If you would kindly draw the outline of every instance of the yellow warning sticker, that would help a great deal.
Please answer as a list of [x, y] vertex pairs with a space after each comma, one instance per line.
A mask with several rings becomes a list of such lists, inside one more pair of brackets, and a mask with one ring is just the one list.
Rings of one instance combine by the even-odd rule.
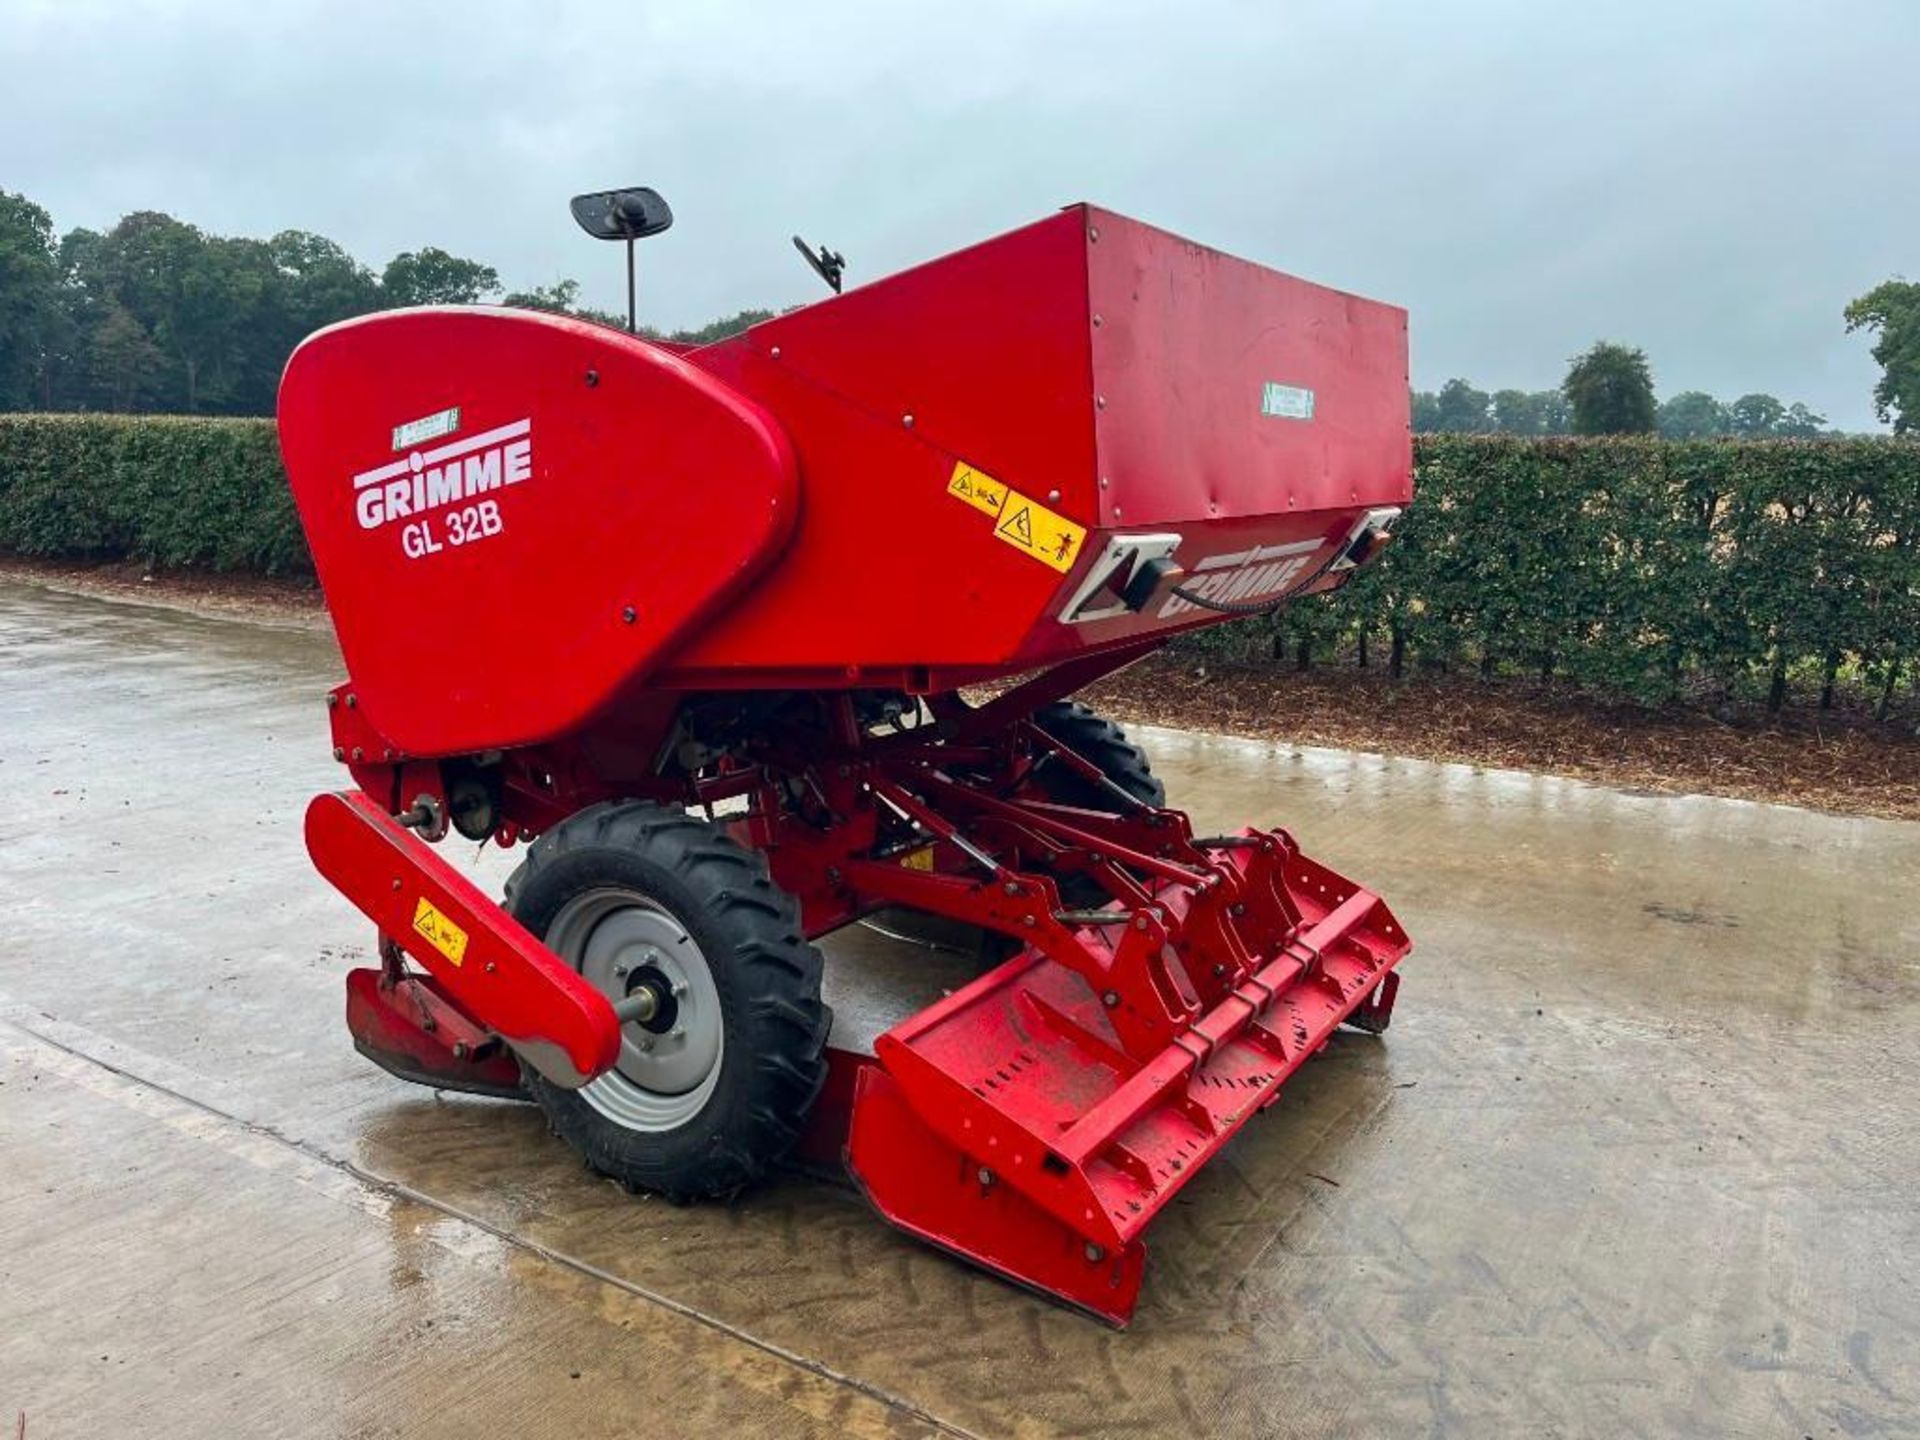
[[995, 534], [1004, 541], [1064, 573], [1071, 569], [1079, 555], [1086, 533], [1084, 528], [1038, 502], [1009, 489], [997, 519]]
[[413, 929], [437, 949], [456, 967], [462, 964], [468, 941], [467, 932], [442, 913], [427, 898], [423, 897], [418, 900], [412, 923]]
[[962, 461], [956, 463], [948, 485], [948, 493], [962, 500], [990, 516], [998, 516], [1008, 491], [1005, 485]]
[[906, 853], [899, 862], [901, 867], [916, 871], [931, 872], [935, 869], [934, 846], [928, 845]]
[[1073, 567], [1086, 536], [1086, 529], [961, 460], [955, 464], [946, 492], [993, 518], [997, 537], [1064, 574]]

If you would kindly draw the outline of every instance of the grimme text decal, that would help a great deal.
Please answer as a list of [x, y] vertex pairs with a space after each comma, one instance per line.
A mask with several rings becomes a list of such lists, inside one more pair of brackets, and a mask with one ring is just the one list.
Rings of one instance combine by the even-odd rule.
[[354, 476], [355, 514], [360, 527], [370, 530], [400, 524], [402, 548], [412, 559], [435, 553], [447, 545], [460, 546], [498, 534], [504, 528], [496, 493], [532, 477], [531, 419], [522, 419], [427, 451], [414, 450], [404, 457]]

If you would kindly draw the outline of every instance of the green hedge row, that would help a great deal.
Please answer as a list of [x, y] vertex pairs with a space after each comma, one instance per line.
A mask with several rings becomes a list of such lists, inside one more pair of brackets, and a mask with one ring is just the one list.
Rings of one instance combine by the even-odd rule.
[[1863, 684], [1884, 709], [1906, 666], [1920, 658], [1920, 443], [1890, 440], [1669, 442], [1648, 438], [1561, 439], [1432, 435], [1418, 438], [1416, 502], [1382, 560], [1324, 603], [1297, 605], [1264, 625], [1274, 653], [1296, 657], [1373, 653], [1398, 670], [1411, 663], [1563, 677], [1595, 691], [1656, 704], [1690, 695], [1763, 696], [1777, 709], [1793, 683], [1830, 699], [1837, 681]]
[[275, 574], [308, 572], [311, 566], [281, 465], [274, 426], [266, 420], [90, 415], [0, 414], [0, 552], [53, 557], [134, 557], [155, 565]]
[[[1702, 690], [1765, 696], [1777, 706], [1795, 683], [1831, 693], [1836, 681], [1862, 682], [1886, 702], [1906, 667], [1920, 661], [1920, 443], [1886, 440], [1734, 442], [1431, 435], [1418, 438], [1418, 498], [1385, 556], [1332, 598], [1297, 605], [1273, 619], [1205, 631], [1186, 643], [1202, 648], [1255, 648], [1296, 660], [1370, 654], [1398, 672], [1414, 665], [1473, 666], [1490, 673], [1521, 670], [1656, 704]], [[47, 556], [132, 556], [157, 565], [286, 574], [311, 569], [268, 421], [149, 417], [0, 415], [0, 551]]]

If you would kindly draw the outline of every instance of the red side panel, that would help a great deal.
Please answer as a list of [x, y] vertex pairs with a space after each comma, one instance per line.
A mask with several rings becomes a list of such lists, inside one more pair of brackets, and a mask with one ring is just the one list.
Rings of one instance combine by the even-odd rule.
[[675, 356], [606, 327], [525, 312], [475, 308], [399, 311], [346, 323], [314, 335], [294, 354], [280, 388], [279, 425], [289, 478], [360, 704], [375, 729], [406, 753], [433, 754], [533, 743], [576, 729], [621, 690], [654, 670], [667, 651], [762, 569], [784, 544], [798, 514], [799, 475], [783, 430], [761, 407]]
[[1092, 517], [1094, 487], [1084, 227], [1077, 208], [778, 317], [688, 357], [777, 414], [802, 458], [808, 505], [790, 552], [751, 598], [702, 631], [672, 662], [676, 680], [696, 682], [702, 672], [749, 669], [763, 672], [763, 682], [858, 683], [847, 667], [1005, 666], [1056, 598], [1067, 576], [996, 536], [996, 520], [948, 494], [956, 463], [963, 460], [1081, 523]]
[[[1405, 504], [1411, 493], [1405, 311], [1297, 279], [1093, 207], [1073, 206], [1046, 220], [764, 323], [688, 357], [773, 412], [791, 436], [807, 478], [808, 510], [790, 553], [746, 603], [733, 608], [673, 657], [667, 681], [690, 686], [757, 671], [755, 683], [854, 684], [866, 673], [931, 666], [931, 683], [1057, 663], [1083, 651], [1223, 618], [1163, 594], [1142, 611], [1069, 626], [1057, 618], [1113, 535], [1177, 535], [1177, 563], [1242, 599], [1311, 580], [1368, 509]], [[1058, 568], [1008, 540], [1022, 515], [1045, 512], [1075, 532]], [[962, 470], [990, 476], [1008, 509], [957, 499], [952, 488]]]
[[[1411, 448], [1406, 311], [1299, 279], [1108, 212], [1087, 209], [1087, 257], [1099, 470], [1111, 483], [1100, 491], [1100, 525], [1128, 526], [1258, 517], [1350, 516], [1360, 508], [1405, 504], [1411, 497]], [[1180, 558], [1190, 565], [1207, 553], [1197, 550]]]
[[728, 379], [776, 413], [803, 460], [807, 500], [796, 534], [780, 561], [746, 598], [692, 637], [668, 664], [674, 679], [696, 683], [714, 670], [750, 670], [756, 683], [839, 684], [857, 683], [862, 670], [929, 665], [1002, 667], [1054, 601], [1066, 576], [995, 536], [995, 520], [948, 495], [957, 456], [930, 443], [919, 427], [879, 418], [788, 369], [786, 361], [742, 346]]
[[[912, 416], [911, 433], [945, 455], [962, 457], [1008, 483], [1041, 496], [1058, 489], [1057, 507], [1077, 514], [1090, 507], [1093, 488], [1093, 400], [1088, 391], [1088, 324], [1086, 250], [1081, 209], [1076, 206], [1033, 224], [756, 325], [737, 343], [765, 355], [779, 348], [781, 369], [850, 402], [856, 409], [890, 427]], [[887, 471], [876, 465], [866, 483], [880, 500], [894, 486]], [[694, 363], [723, 365], [696, 351]]]

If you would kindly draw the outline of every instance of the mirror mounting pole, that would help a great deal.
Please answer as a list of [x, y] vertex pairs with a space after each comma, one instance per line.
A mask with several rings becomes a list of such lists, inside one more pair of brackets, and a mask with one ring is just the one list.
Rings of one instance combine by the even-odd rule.
[[626, 240], [627, 311], [628, 329], [630, 333], [637, 334], [637, 302], [635, 256], [636, 239], [630, 235]]
[[629, 332], [637, 335], [637, 292], [635, 242], [669, 229], [674, 219], [669, 206], [657, 192], [647, 187], [630, 187], [624, 189], [589, 193], [572, 198], [570, 210], [580, 227], [596, 239], [625, 241], [627, 281], [627, 320]]

